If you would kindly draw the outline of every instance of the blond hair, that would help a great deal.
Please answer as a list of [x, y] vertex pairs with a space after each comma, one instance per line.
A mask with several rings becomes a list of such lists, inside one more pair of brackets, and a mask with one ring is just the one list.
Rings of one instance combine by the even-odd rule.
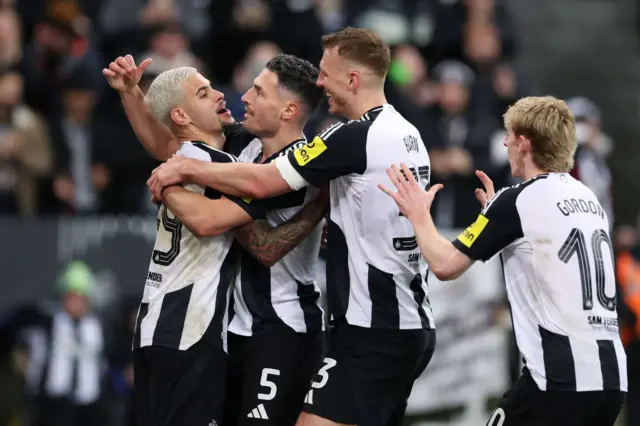
[[198, 72], [194, 67], [180, 67], [163, 72], [154, 79], [149, 88], [145, 97], [145, 100], [155, 118], [168, 126], [172, 125], [171, 115], [171, 111], [175, 106], [181, 102], [184, 97], [184, 91], [181, 84], [191, 75]]
[[568, 172], [573, 168], [575, 151], [577, 147], [577, 139], [574, 118], [572, 113], [565, 102], [552, 96], [543, 97], [524, 97], [511, 106], [504, 115], [504, 123], [507, 131], [512, 130], [516, 136], [523, 136], [530, 140], [534, 163], [543, 170], [547, 172]]

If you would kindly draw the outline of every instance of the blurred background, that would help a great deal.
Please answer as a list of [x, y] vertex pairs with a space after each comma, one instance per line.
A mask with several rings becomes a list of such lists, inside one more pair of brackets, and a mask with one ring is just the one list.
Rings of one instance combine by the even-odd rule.
[[[452, 237], [479, 213], [472, 190], [480, 185], [472, 171], [482, 168], [493, 178], [497, 188], [513, 183], [508, 170], [501, 117], [508, 105], [524, 95], [551, 94], [567, 100], [576, 118], [580, 144], [573, 174], [594, 190], [610, 217], [617, 265], [621, 328], [629, 358], [630, 391], [628, 407], [619, 424], [640, 426], [640, 321], [640, 248], [637, 244], [640, 197], [640, 144], [640, 4], [633, 0], [0, 0], [0, 331], [0, 426], [90, 426], [133, 425], [129, 396], [133, 378], [130, 353], [132, 326], [155, 235], [155, 209], [144, 184], [156, 163], [139, 145], [128, 123], [117, 94], [107, 87], [100, 70], [116, 56], [132, 53], [138, 62], [149, 56], [154, 60], [142, 83], [145, 87], [161, 72], [177, 66], [194, 65], [226, 94], [227, 106], [238, 120], [243, 116], [242, 95], [269, 59], [282, 51], [320, 62], [322, 34], [350, 25], [376, 29], [392, 47], [393, 59], [386, 88], [389, 102], [418, 127], [431, 156], [434, 181], [445, 183], [434, 208], [438, 226]], [[437, 320], [439, 345], [434, 360], [416, 386], [409, 402], [406, 424], [480, 425], [485, 422], [496, 400], [520, 374], [519, 355], [515, 349], [499, 264], [475, 265], [472, 271], [450, 285], [430, 280], [430, 295]], [[323, 106], [308, 124], [308, 138], [333, 121]]]

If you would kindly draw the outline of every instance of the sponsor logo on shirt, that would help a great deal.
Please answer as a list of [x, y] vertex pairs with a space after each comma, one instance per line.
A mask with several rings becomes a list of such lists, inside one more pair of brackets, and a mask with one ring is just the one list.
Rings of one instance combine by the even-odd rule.
[[316, 136], [311, 143], [309, 143], [299, 148], [294, 151], [294, 156], [299, 166], [304, 166], [324, 152], [327, 148], [323, 140], [318, 136]]
[[468, 227], [458, 236], [458, 240], [464, 245], [468, 248], [470, 248], [478, 237], [483, 231], [489, 221], [486, 217], [480, 214], [474, 223]]

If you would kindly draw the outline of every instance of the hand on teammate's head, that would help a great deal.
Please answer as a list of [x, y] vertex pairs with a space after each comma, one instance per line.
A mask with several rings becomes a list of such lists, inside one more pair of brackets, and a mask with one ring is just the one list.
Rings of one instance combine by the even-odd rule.
[[139, 83], [143, 73], [151, 63], [152, 59], [148, 58], [138, 65], [137, 66], [131, 54], [124, 57], [119, 57], [109, 64], [108, 68], [103, 69], [103, 74], [112, 88], [121, 93], [134, 89]]
[[381, 184], [377, 185], [381, 190], [394, 199], [400, 210], [415, 226], [417, 222], [421, 222], [429, 217], [431, 204], [432, 204], [436, 193], [443, 188], [443, 184], [437, 184], [426, 190], [422, 188], [415, 178], [413, 174], [405, 164], [401, 164], [401, 169], [395, 165], [387, 169], [387, 174], [398, 191], [395, 192]]

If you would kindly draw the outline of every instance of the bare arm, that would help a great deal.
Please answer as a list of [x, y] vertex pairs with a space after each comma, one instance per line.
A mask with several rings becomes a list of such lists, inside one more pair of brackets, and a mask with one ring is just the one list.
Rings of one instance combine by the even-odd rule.
[[235, 239], [262, 264], [268, 267], [272, 266], [285, 256], [305, 239], [317, 226], [328, 210], [328, 188], [323, 188], [317, 198], [306, 206], [287, 222], [275, 228], [270, 225], [267, 220], [256, 220], [235, 230]]
[[163, 190], [162, 200], [172, 213], [180, 219], [195, 236], [202, 237], [213, 237], [224, 233], [236, 227], [250, 222], [252, 218], [248, 213], [235, 203], [225, 198], [215, 199], [209, 199], [203, 195], [189, 191], [179, 186], [173, 186]]
[[451, 242], [440, 235], [436, 228], [430, 214], [424, 220], [413, 224], [418, 245], [423, 256], [427, 262], [430, 269], [439, 280], [446, 281], [456, 279], [466, 271], [474, 262], [471, 258], [459, 251]]
[[161, 161], [165, 161], [178, 151], [180, 147], [180, 143], [170, 129], [163, 124], [154, 117], [144, 99], [144, 95], [138, 86], [134, 86], [131, 90], [120, 92], [122, 103], [127, 116], [132, 127], [137, 137], [148, 152], [155, 158]]
[[180, 173], [186, 181], [197, 183], [202, 186], [213, 188], [223, 193], [241, 197], [249, 197], [259, 199], [268, 198], [290, 192], [291, 188], [281, 176], [274, 163], [265, 164], [231, 163], [212, 163], [193, 160], [186, 160], [181, 167]]

